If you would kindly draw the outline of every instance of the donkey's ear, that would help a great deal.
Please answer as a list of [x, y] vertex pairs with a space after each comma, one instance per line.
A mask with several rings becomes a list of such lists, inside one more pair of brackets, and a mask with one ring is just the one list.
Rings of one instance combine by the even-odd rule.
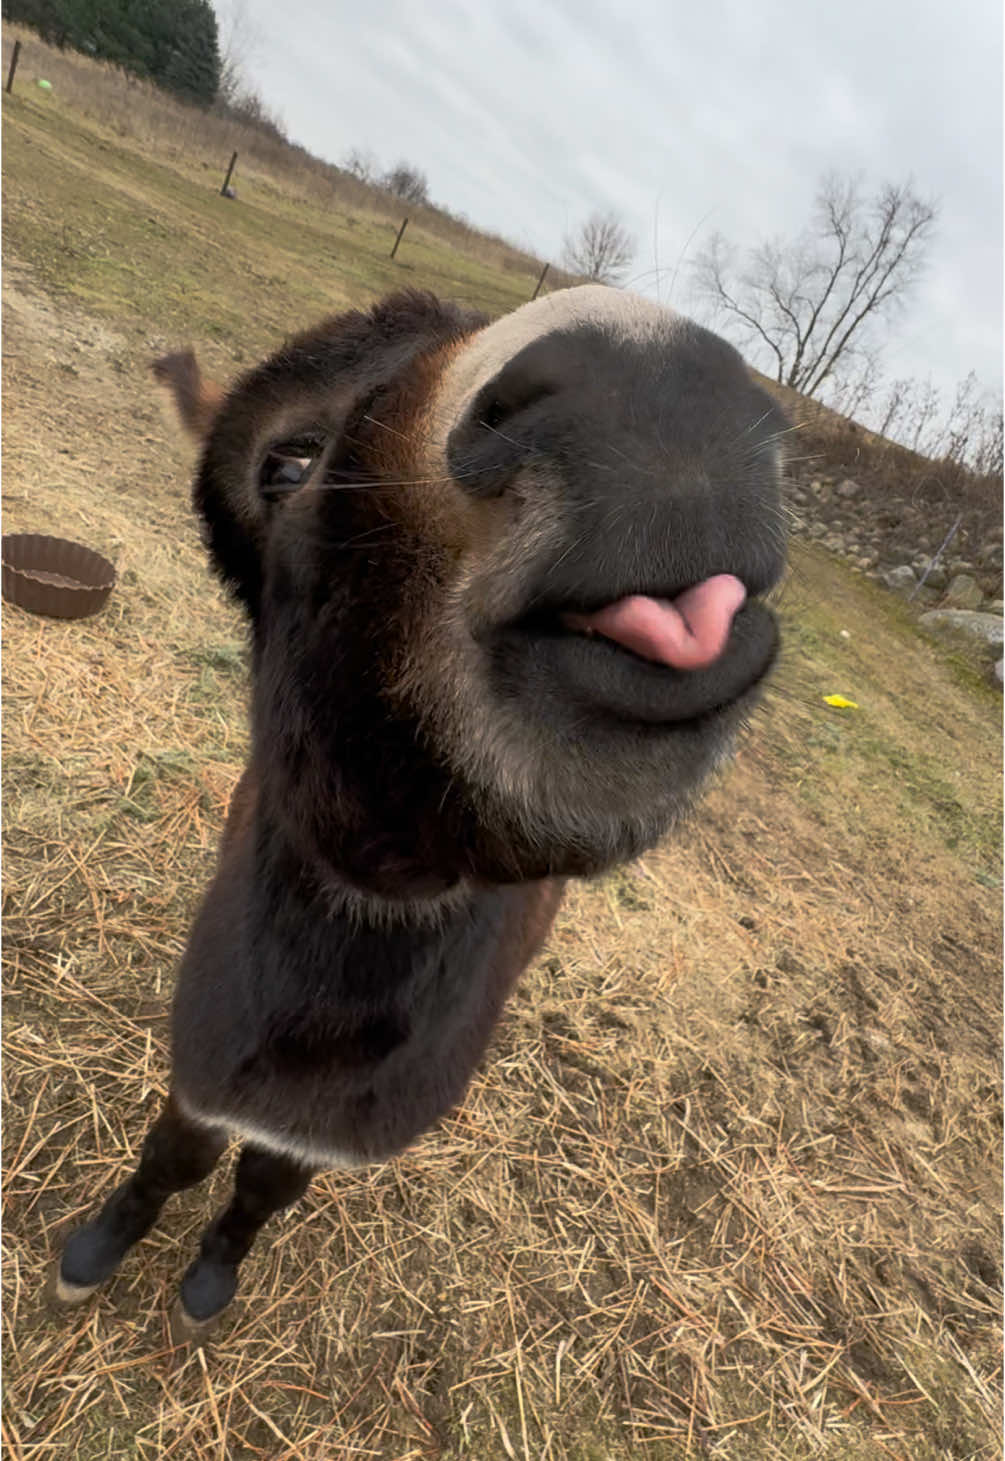
[[168, 355], [151, 363], [151, 370], [156, 380], [167, 388], [171, 395], [180, 420], [186, 431], [198, 441], [204, 441], [225, 398], [225, 391], [216, 383], [203, 378], [193, 351], [189, 349]]

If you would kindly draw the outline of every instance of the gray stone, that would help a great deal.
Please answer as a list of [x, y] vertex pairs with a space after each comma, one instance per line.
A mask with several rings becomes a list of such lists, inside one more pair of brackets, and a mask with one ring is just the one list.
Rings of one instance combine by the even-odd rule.
[[807, 529], [807, 533], [810, 538], [817, 539], [824, 537], [828, 530], [826, 525], [817, 521], [810, 524]]
[[845, 479], [837, 486], [836, 491], [837, 495], [842, 498], [849, 499], [853, 498], [860, 494], [862, 490], [861, 485], [856, 482], [852, 479]]
[[996, 663], [994, 667], [994, 674], [997, 682], [1001, 687], [1005, 681], [1005, 658], [1000, 658]]
[[923, 606], [933, 606], [939, 602], [941, 598], [942, 593], [926, 584], [915, 589], [913, 595], [913, 601], [916, 605]]
[[973, 572], [974, 565], [970, 560], [957, 557], [948, 561], [947, 565], [949, 573], [953, 575], [962, 573], [969, 574]]
[[845, 543], [843, 538], [837, 533], [828, 533], [821, 541], [821, 545], [829, 551], [840, 554], [845, 552]]
[[986, 612], [1001, 614], [1005, 613], [1005, 602], [1000, 599], [991, 599], [984, 608]]
[[941, 609], [927, 612], [921, 615], [919, 622], [924, 628], [934, 633], [953, 632], [963, 632], [992, 646], [1001, 646], [1005, 640], [1005, 622], [999, 615], [956, 609]]
[[986, 569], [1001, 570], [1005, 561], [1003, 554], [1003, 548], [1000, 543], [989, 541], [982, 546], [978, 555], [978, 563]]
[[917, 580], [913, 568], [908, 565], [902, 565], [881, 573], [881, 580], [888, 588], [895, 592], [906, 596], [912, 592]]
[[979, 583], [971, 576], [965, 573], [957, 573], [951, 580], [946, 591], [946, 602], [949, 607], [967, 610], [977, 610], [983, 601], [983, 594]]
[[941, 591], [946, 587], [948, 580], [948, 575], [945, 568], [942, 563], [938, 563], [929, 571], [925, 580], [926, 585], [934, 589]]

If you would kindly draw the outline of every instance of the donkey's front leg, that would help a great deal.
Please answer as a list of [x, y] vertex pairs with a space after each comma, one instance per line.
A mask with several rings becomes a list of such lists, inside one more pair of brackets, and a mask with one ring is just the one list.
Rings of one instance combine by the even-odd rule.
[[181, 1340], [199, 1338], [213, 1326], [232, 1299], [237, 1287], [238, 1267], [251, 1248], [259, 1230], [271, 1215], [289, 1206], [304, 1193], [316, 1169], [290, 1158], [249, 1145], [243, 1146], [236, 1171], [234, 1195], [230, 1203], [206, 1229], [201, 1242], [199, 1255], [184, 1275], [174, 1318], [175, 1338]]
[[55, 1294], [62, 1302], [72, 1304], [82, 1301], [115, 1272], [128, 1250], [149, 1231], [170, 1194], [196, 1185], [209, 1175], [228, 1142], [225, 1128], [197, 1125], [181, 1114], [170, 1094], [161, 1115], [146, 1136], [136, 1172], [110, 1196], [95, 1219], [73, 1232], [64, 1247], [55, 1284]]

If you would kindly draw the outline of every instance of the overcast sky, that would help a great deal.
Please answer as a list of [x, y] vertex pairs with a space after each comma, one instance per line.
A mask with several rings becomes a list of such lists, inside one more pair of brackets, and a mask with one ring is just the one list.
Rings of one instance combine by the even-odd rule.
[[[999, 0], [845, 0], [829, 6], [798, 0], [398, 0], [358, 0], [351, 5], [312, 0], [238, 0], [253, 36], [245, 67], [267, 106], [280, 114], [292, 139], [336, 163], [352, 148], [370, 150], [383, 167], [405, 158], [427, 173], [432, 199], [546, 258], [558, 261], [564, 235], [596, 208], [614, 208], [639, 241], [632, 286], [695, 313], [686, 263], [714, 229], [739, 245], [798, 232], [808, 219], [817, 182], [827, 169], [862, 173], [869, 184], [912, 177], [920, 194], [937, 198], [942, 210], [927, 272], [908, 312], [888, 331], [887, 374], [931, 377], [947, 393], [971, 369], [996, 390], [1002, 379], [1002, 29]], [[217, 0], [224, 17], [234, 0]]]

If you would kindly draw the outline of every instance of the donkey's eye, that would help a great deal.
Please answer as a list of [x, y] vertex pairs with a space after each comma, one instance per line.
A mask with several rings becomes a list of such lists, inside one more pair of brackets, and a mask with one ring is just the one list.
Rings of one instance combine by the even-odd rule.
[[274, 499], [297, 489], [310, 474], [311, 468], [325, 450], [328, 441], [321, 433], [307, 433], [276, 443], [267, 450], [259, 472], [258, 484], [260, 492], [266, 497]]
[[308, 432], [274, 443], [270, 448], [271, 452], [284, 457], [300, 457], [313, 459], [321, 454], [327, 444], [328, 438], [323, 432]]

